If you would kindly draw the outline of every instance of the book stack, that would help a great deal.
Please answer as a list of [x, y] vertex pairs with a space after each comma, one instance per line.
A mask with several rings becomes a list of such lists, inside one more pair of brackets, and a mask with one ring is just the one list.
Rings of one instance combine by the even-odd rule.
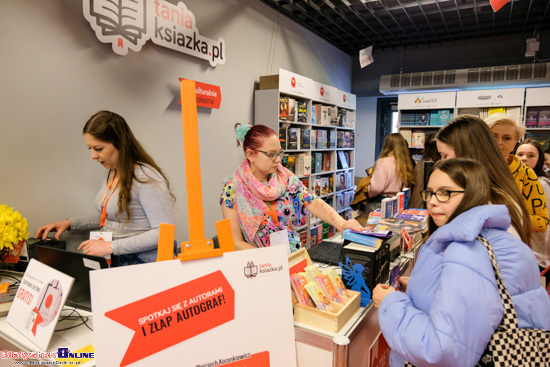
[[389, 277], [389, 242], [378, 239], [379, 246], [375, 247], [369, 246], [345, 240], [340, 259], [340, 267], [342, 271], [342, 277], [346, 287], [361, 292], [361, 306], [366, 307], [370, 302], [374, 287], [379, 283], [385, 283]]
[[297, 104], [297, 122], [303, 123], [307, 123], [307, 103], [305, 102], [298, 101]]

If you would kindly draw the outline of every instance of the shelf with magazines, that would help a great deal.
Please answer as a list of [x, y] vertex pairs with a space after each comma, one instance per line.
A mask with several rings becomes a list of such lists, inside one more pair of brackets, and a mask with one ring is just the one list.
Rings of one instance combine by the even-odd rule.
[[546, 145], [550, 138], [550, 87], [543, 87], [539, 88], [526, 88], [525, 105], [525, 117], [523, 121], [527, 131], [526, 130], [525, 139], [530, 138], [539, 141], [541, 144]]
[[[340, 196], [347, 191], [353, 193], [351, 185], [354, 181], [355, 108], [356, 104], [355, 96], [351, 94], [288, 71], [279, 68], [279, 75], [260, 76], [260, 89], [255, 91], [254, 123], [268, 126], [278, 133], [284, 154], [282, 160], [284, 166], [294, 172], [306, 187], [334, 208], [341, 209], [336, 199], [341, 203]], [[325, 225], [321, 222], [308, 218], [306, 225], [299, 228], [308, 232], [306, 247], [317, 243], [317, 227]], [[346, 189], [340, 189], [340, 181], [336, 184], [342, 174], [346, 175]], [[340, 210], [341, 215], [351, 219], [351, 210], [347, 204], [348, 210]], [[345, 168], [339, 161], [345, 157]], [[328, 235], [328, 228], [323, 229], [324, 235]], [[345, 152], [343, 158], [338, 157]], [[334, 232], [334, 227], [330, 232]]]
[[414, 156], [420, 160], [424, 146], [426, 135], [435, 134], [440, 127], [446, 125], [454, 116], [455, 110], [456, 92], [418, 92], [420, 93], [402, 94], [398, 96], [398, 123], [399, 131], [403, 136], [407, 142]]

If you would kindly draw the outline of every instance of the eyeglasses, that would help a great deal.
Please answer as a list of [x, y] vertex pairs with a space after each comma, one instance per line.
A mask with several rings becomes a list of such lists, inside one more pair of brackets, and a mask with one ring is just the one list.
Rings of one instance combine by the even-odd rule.
[[278, 153], [267, 152], [260, 150], [255, 150], [262, 153], [272, 160], [273, 161], [274, 161], [278, 158], [277, 157], [282, 159], [283, 156], [285, 152], [282, 150]]
[[434, 192], [430, 190], [423, 190], [421, 193], [421, 197], [424, 202], [428, 202], [432, 197], [435, 194], [436, 199], [440, 202], [447, 202], [450, 198], [452, 193], [464, 193], [465, 191], [450, 190], [444, 189], [439, 189]]

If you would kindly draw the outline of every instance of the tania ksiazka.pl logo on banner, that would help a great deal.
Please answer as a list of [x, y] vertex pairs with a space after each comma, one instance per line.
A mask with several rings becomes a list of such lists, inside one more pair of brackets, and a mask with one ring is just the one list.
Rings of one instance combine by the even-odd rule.
[[129, 49], [139, 52], [144, 44], [150, 39], [157, 45], [165, 47], [209, 61], [211, 66], [225, 63], [225, 43], [222, 37], [214, 40], [201, 36], [196, 24], [194, 15], [182, 1], [175, 5], [163, 0], [123, 0], [116, 2], [105, 0], [83, 0], [83, 9], [84, 15], [94, 30], [98, 39], [102, 42], [112, 44], [113, 51], [122, 56], [126, 55]]

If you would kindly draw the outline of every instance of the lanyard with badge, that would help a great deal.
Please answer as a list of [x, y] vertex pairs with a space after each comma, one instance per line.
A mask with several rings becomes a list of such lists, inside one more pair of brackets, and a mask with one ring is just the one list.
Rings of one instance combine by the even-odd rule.
[[[117, 186], [118, 186], [118, 182], [113, 186], [116, 176], [116, 169], [110, 181], [104, 194], [101, 203], [101, 207], [100, 226], [102, 230], [106, 222], [107, 212], [107, 205]], [[108, 242], [112, 241], [112, 232], [108, 231], [91, 231], [90, 234], [90, 240], [102, 240]], [[110, 263], [110, 255], [106, 256], [106, 257]]]
[[[289, 240], [288, 233], [288, 229], [284, 229], [270, 233], [270, 246], [285, 246], [289, 255], [291, 253]], [[270, 216], [276, 227], [279, 227], [279, 222], [275, 202], [267, 202], [266, 214]]]

